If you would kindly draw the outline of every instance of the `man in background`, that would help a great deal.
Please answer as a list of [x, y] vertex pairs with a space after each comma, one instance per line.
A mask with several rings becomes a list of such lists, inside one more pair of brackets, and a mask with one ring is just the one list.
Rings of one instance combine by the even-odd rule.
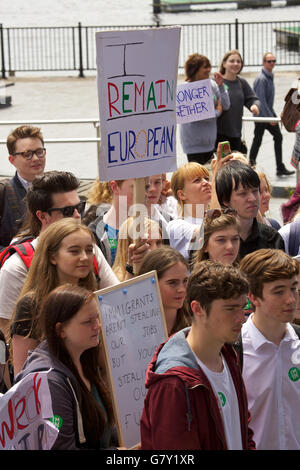
[[[276, 62], [275, 56], [270, 52], [266, 52], [263, 57], [263, 67], [260, 73], [256, 78], [254, 82], [253, 88], [261, 103], [259, 117], [277, 117], [273, 107], [275, 94], [273, 69], [274, 69]], [[276, 163], [277, 176], [281, 176], [294, 174], [296, 172], [287, 170], [287, 169], [282, 161], [282, 136], [278, 122], [274, 121], [275, 122], [255, 122], [254, 136], [249, 156], [251, 166], [256, 165], [256, 158], [263, 139], [263, 135], [265, 130], [269, 131], [274, 140], [274, 147]]]
[[0, 187], [0, 249], [9, 245], [12, 239], [16, 234], [24, 221], [25, 213], [25, 204], [24, 199], [28, 189], [36, 176], [43, 174], [46, 161], [46, 151], [44, 144], [43, 136], [39, 128], [26, 125], [24, 125], [17, 128], [10, 133], [7, 138], [7, 147], [9, 155], [8, 158], [10, 162], [16, 169], [15, 175], [11, 180], [1, 182]]

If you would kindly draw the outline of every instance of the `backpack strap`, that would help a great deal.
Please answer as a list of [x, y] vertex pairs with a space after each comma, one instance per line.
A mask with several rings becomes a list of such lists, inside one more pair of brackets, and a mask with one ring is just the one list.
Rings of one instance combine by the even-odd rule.
[[17, 244], [11, 247], [11, 249], [18, 253], [20, 257], [28, 270], [30, 266], [34, 255], [34, 249], [31, 243], [27, 241], [26, 242]]
[[98, 283], [100, 281], [99, 272], [99, 267], [95, 254], [93, 257], [93, 262], [94, 272]]
[[299, 252], [300, 238], [300, 222], [294, 221], [296, 222], [291, 223], [290, 228], [289, 240], [288, 245], [288, 254], [293, 257], [293, 256], [297, 256], [298, 252]]

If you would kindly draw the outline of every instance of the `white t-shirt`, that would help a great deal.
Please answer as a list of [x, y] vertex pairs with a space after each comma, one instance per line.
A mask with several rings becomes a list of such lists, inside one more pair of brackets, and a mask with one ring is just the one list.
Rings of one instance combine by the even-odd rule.
[[[0, 271], [0, 318], [10, 320], [12, 316], [17, 300], [22, 289], [28, 272], [27, 268], [18, 254], [14, 253], [4, 264]], [[100, 249], [97, 245], [94, 245], [94, 251], [98, 263], [99, 269], [100, 284], [99, 289], [118, 284], [120, 282], [113, 272]], [[35, 250], [39, 239], [38, 237], [31, 242]]]
[[207, 377], [215, 393], [216, 398], [218, 402], [220, 411], [223, 421], [228, 450], [243, 450], [242, 444], [241, 429], [238, 401], [234, 384], [227, 364], [223, 356], [222, 356], [223, 367], [223, 371], [219, 373], [211, 371], [200, 361], [196, 355], [195, 355], [197, 362]]
[[167, 231], [169, 238], [170, 242], [170, 246], [180, 252], [185, 259], [189, 260], [189, 250], [197, 250], [201, 248], [203, 244], [203, 219], [199, 219], [187, 217], [183, 219], [180, 218], [170, 221], [167, 226]]

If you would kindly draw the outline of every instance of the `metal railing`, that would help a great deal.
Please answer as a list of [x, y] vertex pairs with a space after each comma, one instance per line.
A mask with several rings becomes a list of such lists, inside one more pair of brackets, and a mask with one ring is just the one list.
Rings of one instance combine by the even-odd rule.
[[[100, 145], [101, 141], [100, 132], [100, 124], [99, 119], [61, 119], [59, 120], [38, 120], [26, 121], [22, 120], [14, 121], [0, 121], [0, 126], [8, 126], [12, 127], [18, 126], [23, 124], [34, 125], [40, 125], [57, 124], [61, 125], [76, 124], [92, 124], [96, 132], [96, 137], [87, 137], [45, 138], [45, 143], [57, 144], [66, 143], [95, 143], [96, 145], [97, 159], [100, 153]], [[276, 122], [280, 123], [282, 118], [278, 117], [265, 117], [247, 116], [243, 116], [242, 120], [244, 125], [245, 122]], [[296, 170], [296, 179], [295, 186], [298, 182], [300, 177], [299, 172], [299, 164]], [[0, 138], [0, 145], [6, 145], [6, 140]], [[274, 193], [274, 196], [281, 197], [282, 193], [280, 191], [278, 194]]]
[[[47, 145], [47, 143], [97, 143], [97, 156], [100, 152], [100, 126], [99, 119], [61, 119], [59, 120], [32, 120], [4, 121], [0, 121], [0, 126], [9, 126], [12, 128], [18, 126], [25, 125], [41, 125], [41, 126], [51, 124], [65, 125], [70, 124], [92, 124], [96, 132], [96, 137], [83, 137], [49, 138], [45, 137], [44, 141]], [[0, 145], [6, 145], [6, 139], [0, 139]]]
[[[96, 54], [95, 33], [99, 31], [116, 30], [127, 30], [139, 28], [151, 28], [160, 25], [126, 26], [84, 26], [79, 22], [77, 26], [55, 27], [5, 27], [0, 23], [0, 39], [1, 73], [3, 80], [9, 75], [21, 72], [52, 72], [73, 71], [83, 77], [85, 71], [96, 71]], [[224, 53], [233, 48], [239, 49], [244, 59], [245, 67], [260, 66], [264, 51], [271, 50], [276, 53], [277, 66], [282, 66], [299, 64], [300, 54], [300, 21], [252, 22], [240, 22], [236, 19], [233, 23], [226, 24], [222, 23], [182, 25], [181, 43], [179, 57], [179, 69], [183, 68], [186, 59], [192, 52], [198, 52], [208, 56], [213, 66], [217, 68]]]

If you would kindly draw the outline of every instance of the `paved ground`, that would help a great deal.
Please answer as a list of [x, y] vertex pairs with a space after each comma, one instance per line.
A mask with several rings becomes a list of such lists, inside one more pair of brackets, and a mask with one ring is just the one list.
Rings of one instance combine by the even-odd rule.
[[[12, 106], [0, 109], [0, 125], [4, 121], [29, 121], [79, 119], [92, 119], [97, 121], [99, 116], [96, 80], [95, 76], [84, 77], [19, 77], [8, 79], [16, 84], [6, 89], [8, 95], [12, 96]], [[47, 169], [72, 170], [79, 178], [88, 179], [94, 179], [97, 174], [97, 148], [96, 143], [78, 143], [47, 143]], [[276, 197], [272, 203], [272, 216], [280, 214], [279, 207], [296, 183], [296, 175], [280, 178], [276, 176], [275, 161], [272, 136], [266, 133], [257, 159], [257, 168], [266, 172], [274, 189], [274, 195], [281, 196], [282, 200]], [[42, 130], [46, 139], [63, 138], [76, 138], [81, 137], [96, 138], [96, 131], [92, 124], [42, 124]], [[275, 110], [279, 116], [283, 107], [285, 95], [291, 86], [295, 86], [296, 81], [300, 72], [275, 72], [275, 85], [276, 89], [275, 104]], [[294, 143], [295, 135], [287, 133], [283, 127], [283, 152], [285, 165], [291, 170], [290, 159]], [[13, 175], [13, 169], [7, 159], [6, 147], [2, 144], [0, 148], [0, 175]], [[254, 123], [246, 122], [243, 127], [243, 133], [249, 149], [252, 142]], [[5, 141], [7, 134], [16, 124], [1, 125], [0, 141]], [[179, 140], [177, 146], [177, 160], [178, 166], [186, 161], [186, 157], [181, 148]], [[257, 73], [246, 73], [242, 75], [252, 84]], [[179, 82], [183, 82], [183, 77], [179, 76]], [[246, 109], [245, 116], [251, 116]]]

